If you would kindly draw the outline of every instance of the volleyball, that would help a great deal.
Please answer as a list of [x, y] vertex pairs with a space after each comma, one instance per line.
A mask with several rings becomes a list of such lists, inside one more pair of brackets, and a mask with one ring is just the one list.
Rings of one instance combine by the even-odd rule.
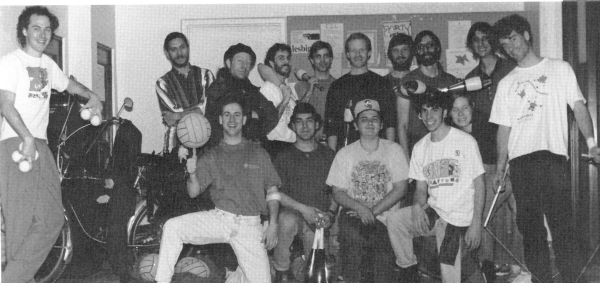
[[195, 262], [199, 261], [200, 260], [194, 257], [185, 257], [181, 259], [180, 259], [175, 266], [174, 271], [176, 273], [181, 273], [183, 268]]
[[210, 270], [207, 264], [204, 262], [198, 259], [195, 260], [197, 261], [190, 261], [192, 262], [184, 267], [182, 267], [181, 272], [184, 273], [184, 272], [191, 273], [199, 277], [203, 277], [206, 278], [210, 276]]
[[211, 127], [209, 122], [202, 114], [196, 113], [191, 113], [184, 116], [179, 122], [177, 128], [177, 135], [179, 139], [183, 145], [189, 148], [198, 148], [204, 145], [208, 140], [210, 136], [211, 132]]
[[159, 255], [157, 254], [147, 254], [142, 260], [139, 265], [139, 273], [141, 278], [146, 281], [154, 282], [155, 276], [156, 276], [158, 260]]

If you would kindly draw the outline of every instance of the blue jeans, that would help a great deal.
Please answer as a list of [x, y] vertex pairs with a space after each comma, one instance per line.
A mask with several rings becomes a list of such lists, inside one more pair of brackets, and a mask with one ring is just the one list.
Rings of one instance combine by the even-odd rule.
[[344, 279], [346, 283], [364, 282], [395, 282], [394, 273], [394, 255], [388, 234], [387, 227], [377, 219], [373, 225], [364, 225], [359, 218], [353, 217], [347, 215], [348, 209], [343, 208], [339, 218], [339, 233], [338, 237], [340, 244], [339, 255], [342, 273]]
[[312, 227], [307, 223], [299, 212], [289, 209], [283, 208], [279, 215], [278, 222], [278, 243], [274, 250], [273, 259], [274, 257], [274, 268], [279, 271], [287, 271], [290, 267], [290, 247], [296, 235], [300, 235], [303, 245], [303, 251], [306, 258], [307, 258], [311, 250], [314, 238], [314, 225]]

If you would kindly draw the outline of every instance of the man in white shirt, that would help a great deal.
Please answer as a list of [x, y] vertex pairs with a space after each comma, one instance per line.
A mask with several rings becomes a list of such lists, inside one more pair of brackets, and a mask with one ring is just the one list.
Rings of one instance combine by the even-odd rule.
[[568, 159], [568, 131], [567, 104], [573, 110], [578, 125], [588, 145], [588, 151], [596, 162], [600, 162], [600, 150], [595, 141], [591, 118], [571, 66], [564, 61], [540, 57], [535, 52], [532, 45], [533, 39], [530, 25], [524, 17], [515, 14], [501, 19], [493, 27], [494, 33], [498, 35], [500, 43], [505, 52], [517, 62], [517, 67], [502, 79], [498, 85], [489, 121], [498, 124], [497, 140], [498, 154], [495, 181], [497, 186], [501, 182], [508, 160], [510, 167], [510, 174], [517, 206], [517, 225], [523, 236], [524, 256], [528, 267], [538, 282], [552, 282], [552, 277], [547, 240], [547, 231], [544, 225], [544, 215], [547, 220], [556, 252], [556, 265], [561, 273], [563, 282], [574, 282], [582, 267], [582, 250], [571, 209], [572, 202], [570, 188], [570, 165]]
[[289, 45], [280, 43], [276, 43], [267, 51], [264, 62], [268, 66], [272, 68], [280, 84], [276, 85], [267, 80], [260, 89], [261, 93], [270, 101], [273, 102], [279, 113], [279, 123], [267, 136], [268, 140], [263, 146], [269, 153], [272, 159], [283, 149], [294, 143], [296, 139], [295, 133], [287, 126], [298, 98], [294, 88], [295, 83], [287, 85], [286, 81], [291, 72], [290, 60], [291, 58], [291, 49]]
[[[48, 146], [46, 133], [49, 119], [49, 102], [52, 89], [74, 93], [89, 100], [83, 107], [91, 111], [92, 116], [97, 115], [101, 117], [103, 106], [99, 96], [81, 84], [66, 76], [52, 59], [43, 53], [59, 25], [58, 18], [45, 7], [39, 6], [26, 7], [19, 17], [17, 37], [22, 47], [2, 57], [0, 62], [0, 112], [4, 117], [0, 129], [0, 188], [2, 210], [6, 226], [6, 250], [7, 264], [2, 273], [2, 282], [32, 282], [34, 276], [53, 246], [63, 226], [64, 222], [60, 180], [53, 156]], [[19, 161], [31, 163], [31, 171], [21, 172], [18, 165], [11, 158], [12, 153], [18, 150], [23, 155]], [[18, 149], [21, 142], [22, 148]]]

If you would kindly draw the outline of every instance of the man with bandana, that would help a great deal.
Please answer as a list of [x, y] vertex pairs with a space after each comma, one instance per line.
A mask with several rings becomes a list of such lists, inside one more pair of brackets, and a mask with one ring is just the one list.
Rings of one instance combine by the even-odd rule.
[[164, 52], [166, 57], [170, 62], [172, 66], [171, 70], [157, 80], [156, 85], [156, 92], [158, 96], [160, 109], [163, 116], [163, 123], [169, 127], [165, 136], [164, 150], [166, 154], [179, 145], [179, 141], [176, 137], [176, 126], [181, 118], [190, 113], [199, 113], [204, 115], [206, 103], [206, 90], [214, 80], [214, 76], [210, 70], [189, 64], [189, 44], [188, 40], [184, 34], [177, 32], [172, 32], [165, 38], [164, 45]]
[[[421, 81], [430, 87], [437, 88], [446, 87], [458, 82], [456, 78], [448, 73], [444, 72], [440, 62], [442, 47], [439, 39], [432, 31], [424, 30], [416, 35], [412, 48], [412, 52], [416, 56], [419, 67], [402, 78], [401, 83], [416, 80]], [[398, 133], [400, 145], [406, 150], [409, 155], [415, 143], [425, 136], [428, 132], [424, 125], [419, 119], [415, 111], [410, 111], [410, 100], [403, 96], [399, 96], [397, 103], [398, 119]]]

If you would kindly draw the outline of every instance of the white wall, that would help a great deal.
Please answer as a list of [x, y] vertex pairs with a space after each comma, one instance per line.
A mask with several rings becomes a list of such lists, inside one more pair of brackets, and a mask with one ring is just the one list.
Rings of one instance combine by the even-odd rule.
[[[539, 9], [537, 4], [517, 2], [509, 3], [451, 3], [407, 3], [361, 4], [336, 4], [238, 5], [172, 5], [116, 6], [116, 46], [118, 46], [117, 58], [117, 87], [116, 100], [121, 101], [126, 97], [131, 97], [134, 101], [134, 111], [121, 115], [133, 122], [143, 134], [142, 152], [162, 151], [164, 127], [162, 123], [154, 87], [156, 79], [172, 68], [162, 52], [163, 39], [171, 31], [181, 31], [181, 19], [282, 17], [304, 15], [329, 15], [431, 13], [456, 13], [503, 11], [522, 11], [530, 9]], [[202, 66], [202, 62], [197, 62], [190, 58], [191, 63]], [[202, 48], [202, 46], [191, 46], [191, 48]]]

